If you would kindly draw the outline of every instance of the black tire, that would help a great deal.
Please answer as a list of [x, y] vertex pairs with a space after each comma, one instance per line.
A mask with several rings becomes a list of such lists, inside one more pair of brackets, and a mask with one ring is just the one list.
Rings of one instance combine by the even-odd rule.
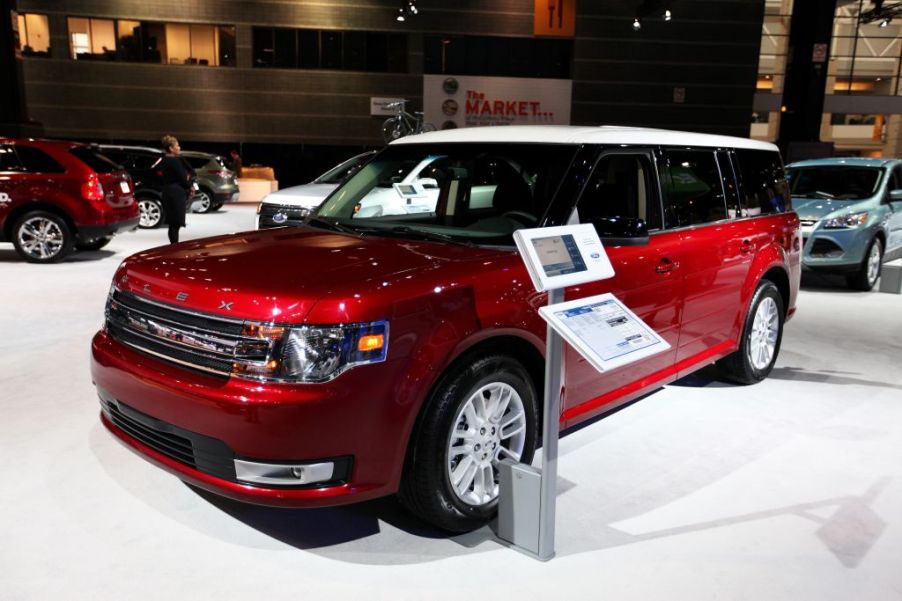
[[60, 261], [72, 252], [74, 244], [74, 237], [71, 230], [65, 220], [56, 214], [45, 211], [34, 211], [25, 214], [17, 220], [12, 229], [12, 239], [16, 252], [26, 261], [34, 263], [51, 263]]
[[139, 227], [142, 229], [154, 229], [165, 223], [165, 212], [163, 206], [162, 201], [156, 198], [150, 197], [143, 197], [138, 199], [140, 211], [140, 218]]
[[76, 250], [83, 251], [94, 251], [99, 250], [106, 246], [112, 240], [113, 236], [107, 236], [84, 242], [76, 242], [75, 245]]
[[[862, 291], [869, 291], [873, 288], [880, 276], [882, 268], [883, 252], [883, 245], [880, 239], [875, 236], [869, 244], [861, 265], [858, 271], [846, 277], [847, 286], [852, 289]], [[876, 269], [872, 272], [870, 263], [872, 252], [877, 252], [876, 263]]]
[[[770, 280], [761, 280], [758, 285], [749, 305], [749, 309], [745, 317], [739, 349], [735, 352], [717, 362], [718, 367], [727, 380], [742, 384], [754, 384], [766, 378], [772, 370], [779, 354], [782, 337], [785, 312], [783, 300], [776, 286]], [[776, 335], [772, 355], [765, 365], [756, 365], [751, 356], [756, 346], [753, 339], [756, 333], [754, 327], [756, 316], [762, 304], [773, 302], [776, 312], [775, 316]]]
[[382, 129], [382, 136], [384, 141], [388, 143], [405, 136], [410, 135], [413, 131], [409, 124], [404, 120], [398, 117], [390, 117], [383, 122]]
[[[466, 403], [485, 385], [508, 387], [516, 392], [522, 404], [525, 423], [520, 462], [530, 463], [536, 447], [538, 407], [533, 383], [525, 368], [517, 361], [507, 356], [495, 355], [475, 360], [447, 374], [438, 385], [425, 407], [412, 437], [400, 493], [401, 502], [413, 513], [425, 521], [447, 531], [464, 532], [477, 528], [493, 517], [497, 509], [497, 496], [482, 504], [465, 503], [453, 489], [451, 482], [451, 461], [458, 456], [450, 453], [449, 448], [453, 431], [459, 431], [459, 414]], [[515, 401], [511, 400], [505, 412], [495, 423], [500, 435], [504, 419], [511, 415]], [[493, 446], [486, 461], [496, 464], [500, 449]]]

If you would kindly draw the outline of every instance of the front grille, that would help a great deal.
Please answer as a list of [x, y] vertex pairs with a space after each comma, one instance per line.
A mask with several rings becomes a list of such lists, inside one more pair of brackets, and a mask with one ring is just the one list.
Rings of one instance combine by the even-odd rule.
[[116, 290], [108, 303], [106, 313], [106, 330], [112, 338], [136, 350], [184, 368], [202, 372], [215, 377], [228, 377], [231, 373], [234, 360], [239, 357], [244, 361], [268, 361], [271, 350], [269, 341], [241, 336], [244, 322], [211, 315], [197, 313], [161, 304], [128, 292]]
[[[259, 215], [259, 228], [266, 228], [288, 226], [295, 226], [302, 225], [305, 218], [311, 214], [311, 209], [296, 206], [282, 205], [278, 205], [270, 203], [262, 203]], [[284, 218], [276, 216], [284, 216]]]
[[811, 248], [810, 253], [813, 256], [818, 256], [830, 258], [834, 258], [842, 256], [844, 253], [843, 249], [831, 240], [824, 238], [815, 238]]

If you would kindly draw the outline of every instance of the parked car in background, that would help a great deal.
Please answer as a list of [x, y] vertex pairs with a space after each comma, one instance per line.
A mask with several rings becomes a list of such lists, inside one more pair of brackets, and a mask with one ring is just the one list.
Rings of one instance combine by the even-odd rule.
[[845, 275], [849, 287], [866, 291], [872, 289], [880, 276], [882, 263], [902, 256], [902, 159], [832, 158], [797, 162], [786, 166], [794, 207], [800, 218], [804, 240], [803, 265], [808, 270]]
[[198, 188], [193, 205], [194, 212], [205, 213], [218, 210], [224, 203], [237, 201], [239, 196], [237, 176], [227, 165], [223, 157], [214, 154], [192, 151], [182, 151], [180, 156], [189, 163], [196, 177]]
[[60, 261], [74, 250], [97, 250], [106, 245], [116, 233], [136, 228], [139, 220], [139, 211], [135, 201], [133, 185], [128, 173], [90, 147], [76, 143], [28, 139], [0, 138], [0, 241], [12, 241], [18, 254], [29, 262], [46, 263]]
[[[164, 155], [162, 150], [149, 147], [100, 144], [93, 146], [102, 154], [128, 171], [134, 183], [135, 195], [140, 211], [140, 227], [146, 229], [155, 228], [167, 222], [162, 202], [163, 172], [158, 166]], [[182, 159], [188, 172], [193, 173], [192, 168], [187, 160]], [[197, 184], [193, 182], [194, 193], [191, 202], [195, 200], [198, 190]]]
[[264, 197], [258, 207], [257, 229], [301, 224], [306, 217], [322, 203], [335, 188], [355, 173], [375, 155], [377, 151], [369, 151], [354, 156], [334, 167], [307, 184], [287, 188], [273, 192]]
[[[512, 239], [514, 230], [577, 223], [593, 224], [602, 239], [616, 274], [612, 278], [565, 289], [568, 301], [612, 292], [670, 344], [670, 349], [624, 368], [599, 373], [571, 348], [567, 350], [561, 420], [565, 428], [590, 419], [716, 361], [728, 379], [749, 385], [767, 377], [777, 360], [785, 321], [794, 314], [801, 272], [799, 219], [791, 209], [779, 151], [773, 144], [737, 138], [622, 127], [511, 126], [457, 129], [400, 138], [374, 157], [330, 195], [303, 226], [227, 235], [144, 251], [125, 260], [113, 277], [102, 329], [92, 339], [92, 376], [99, 393], [103, 425], [141, 455], [191, 484], [234, 499], [266, 505], [311, 507], [349, 503], [395, 493], [422, 519], [451, 532], [472, 529], [492, 518], [499, 498], [498, 462], [505, 458], [530, 463], [538, 442], [546, 326], [537, 311], [545, 295], [536, 293]], [[416, 212], [365, 217], [358, 208], [364, 198], [420, 169], [427, 160], [439, 189], [437, 205]], [[492, 201], [475, 206], [469, 202], [476, 186]], [[390, 192], [402, 200], [409, 191], [393, 184]]]

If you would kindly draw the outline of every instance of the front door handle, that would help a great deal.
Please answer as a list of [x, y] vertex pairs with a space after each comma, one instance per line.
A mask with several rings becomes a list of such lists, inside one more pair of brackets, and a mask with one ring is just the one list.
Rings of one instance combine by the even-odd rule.
[[672, 261], [669, 258], [665, 257], [661, 258], [658, 264], [655, 269], [656, 273], [662, 274], [666, 274], [671, 272], [676, 268], [676, 263]]

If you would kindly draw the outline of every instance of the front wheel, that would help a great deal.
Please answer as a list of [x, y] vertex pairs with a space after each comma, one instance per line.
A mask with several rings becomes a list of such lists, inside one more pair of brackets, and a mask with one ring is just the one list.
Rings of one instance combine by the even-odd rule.
[[870, 243], [869, 246], [859, 270], [847, 277], [847, 285], [853, 289], [863, 291], [869, 291], [873, 288], [880, 276], [882, 264], [883, 252], [883, 246], [880, 239], [875, 237]]
[[26, 214], [17, 221], [13, 227], [12, 234], [12, 239], [15, 249], [20, 256], [29, 262], [38, 263], [50, 263], [59, 261], [72, 252], [75, 238], [65, 220], [55, 214], [44, 211], [35, 211]]
[[158, 200], [150, 198], [143, 198], [138, 200], [140, 214], [139, 227], [145, 229], [150, 229], [158, 227], [163, 221], [163, 212], [162, 203]]
[[398, 117], [393, 117], [386, 119], [382, 126], [382, 136], [384, 141], [388, 143], [412, 133], [412, 129], [405, 119]]
[[505, 457], [528, 464], [532, 461], [537, 439], [537, 402], [532, 380], [522, 365], [510, 357], [497, 355], [478, 359], [448, 375], [440, 384], [426, 407], [414, 439], [402, 483], [401, 499], [405, 506], [425, 521], [447, 531], [464, 532], [481, 526], [495, 514], [499, 495], [499, 461]]
[[785, 312], [782, 298], [776, 286], [770, 280], [761, 280], [752, 298], [749, 311], [745, 319], [740, 346], [737, 351], [716, 363], [728, 379], [741, 384], [754, 384], [766, 378], [772, 370], [777, 358], [781, 344]]

